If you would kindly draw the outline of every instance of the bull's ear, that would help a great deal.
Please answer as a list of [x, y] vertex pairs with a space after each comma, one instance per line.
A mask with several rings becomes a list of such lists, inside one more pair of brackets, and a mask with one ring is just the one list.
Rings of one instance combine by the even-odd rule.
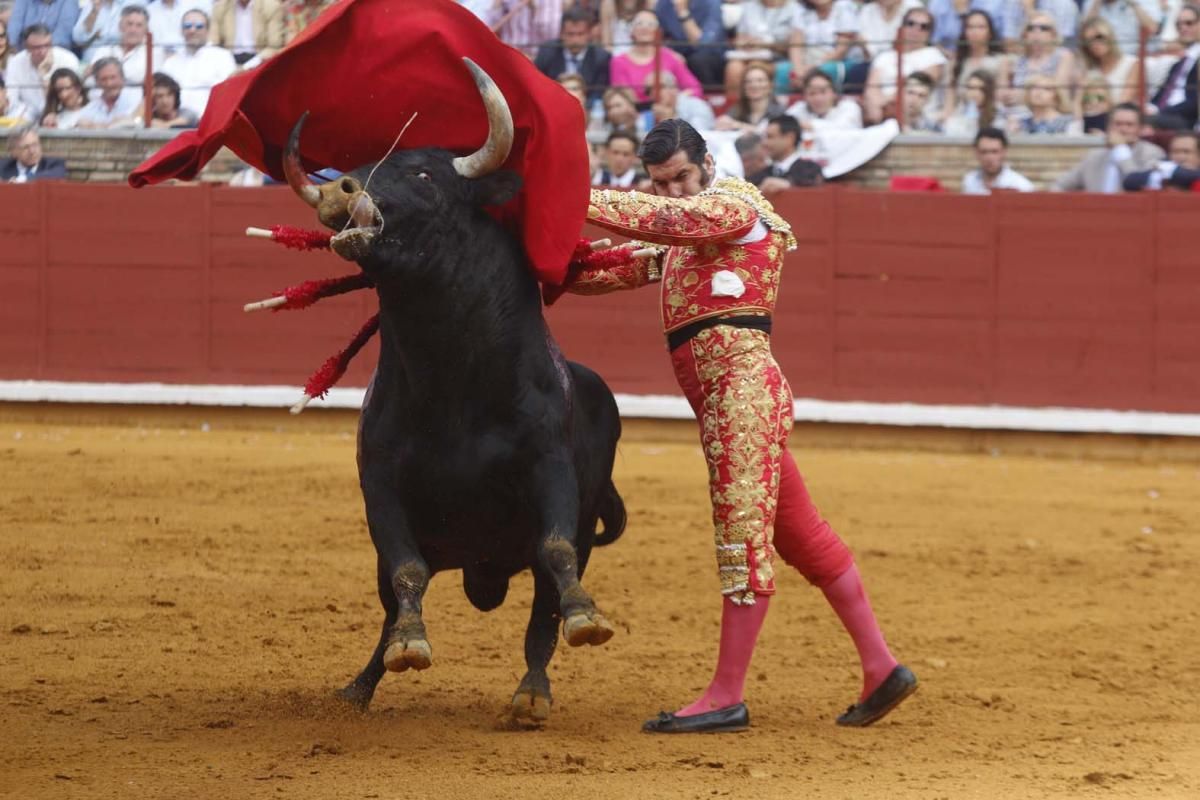
[[522, 179], [518, 174], [507, 170], [499, 170], [483, 177], [471, 181], [471, 190], [476, 204], [481, 205], [494, 206], [501, 205], [509, 201], [520, 189], [522, 185]]

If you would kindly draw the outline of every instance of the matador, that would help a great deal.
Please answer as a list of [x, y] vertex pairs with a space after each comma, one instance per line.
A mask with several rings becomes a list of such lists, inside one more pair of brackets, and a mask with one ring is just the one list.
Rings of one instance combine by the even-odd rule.
[[786, 443], [793, 423], [793, 394], [770, 350], [771, 325], [785, 253], [796, 248], [794, 233], [755, 186], [736, 178], [713, 179], [713, 160], [699, 134], [682, 120], [660, 122], [644, 141], [640, 155], [652, 178], [654, 194], [592, 189], [588, 220], [598, 226], [636, 240], [602, 259], [574, 263], [565, 291], [591, 295], [661, 283], [661, 317], [676, 377], [696, 416], [708, 469], [719, 579], [724, 600], [717, 669], [707, 691], [691, 705], [647, 722], [643, 729], [657, 733], [741, 730], [750, 724], [743, 696], [745, 676], [774, 585], [775, 553], [823, 591], [855, 643], [865, 676], [859, 700], [837, 719], [842, 726], [866, 726], [880, 719], [916, 689], [916, 677], [892, 656], [880, 631], [850, 551], [815, 507]]

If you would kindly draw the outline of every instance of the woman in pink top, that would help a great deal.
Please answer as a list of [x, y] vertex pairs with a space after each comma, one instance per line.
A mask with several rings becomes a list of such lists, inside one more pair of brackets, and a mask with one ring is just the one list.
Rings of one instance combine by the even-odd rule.
[[[610, 62], [610, 82], [612, 86], [627, 87], [633, 89], [639, 101], [648, 101], [651, 97], [645, 92], [646, 77], [653, 74], [655, 58], [655, 41], [659, 26], [657, 18], [652, 11], [640, 11], [634, 16], [631, 33], [633, 43], [627, 53], [613, 57]], [[702, 86], [694, 74], [687, 68], [685, 60], [677, 53], [664, 46], [660, 50], [661, 70], [674, 75], [681, 91], [703, 98]]]

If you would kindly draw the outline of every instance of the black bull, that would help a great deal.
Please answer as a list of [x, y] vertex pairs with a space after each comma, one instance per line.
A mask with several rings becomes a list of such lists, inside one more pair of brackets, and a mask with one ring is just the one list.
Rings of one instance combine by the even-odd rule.
[[331, 247], [345, 259], [356, 261], [374, 282], [379, 296], [381, 353], [361, 414], [357, 460], [369, 529], [378, 557], [378, 592], [386, 613], [379, 641], [366, 667], [341, 693], [346, 699], [366, 708], [384, 671], [428, 668], [433, 658], [422, 616], [422, 599], [433, 573], [462, 568], [465, 593], [476, 608], [487, 612], [504, 602], [511, 576], [532, 567], [535, 590], [525, 641], [526, 672], [511, 702], [515, 718], [546, 719], [552, 702], [546, 668], [556, 646], [559, 618], [569, 645], [603, 644], [614, 632], [580, 584], [593, 544], [611, 543], [623, 532], [626, 511], [610, 477], [621, 425], [612, 393], [594, 372], [563, 359], [545, 327], [538, 288], [520, 243], [481, 209], [505, 201], [520, 187], [518, 175], [497, 170], [511, 147], [512, 119], [495, 85], [470, 62], [493, 126], [487, 144], [477, 153], [460, 159], [441, 149], [403, 150], [318, 188], [307, 181], [299, 164], [298, 147], [303, 118], [293, 132], [285, 162], [290, 184], [336, 234]]

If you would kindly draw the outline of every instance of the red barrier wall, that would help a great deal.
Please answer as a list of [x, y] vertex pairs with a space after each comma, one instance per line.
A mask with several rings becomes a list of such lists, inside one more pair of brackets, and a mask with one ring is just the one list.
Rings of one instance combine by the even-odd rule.
[[[833, 188], [786, 194], [775, 205], [796, 227], [801, 249], [788, 257], [773, 344], [797, 396], [827, 399], [1200, 411], [1200, 254], [1196, 237], [1200, 198], [1170, 192], [1119, 196], [1005, 194], [991, 197], [880, 193]], [[364, 292], [328, 300], [304, 312], [242, 314], [241, 305], [303, 279], [341, 274], [355, 269], [329, 254], [298, 253], [242, 235], [246, 225], [315, 224], [312, 213], [283, 188], [165, 187], [135, 191], [120, 186], [59, 183], [0, 187], [0, 379], [298, 385], [328, 356], [344, 345], [373, 308], [373, 297]], [[651, 288], [599, 298], [565, 297], [548, 315], [566, 354], [599, 370], [618, 393], [676, 393], [658, 327], [657, 292]], [[364, 386], [376, 352], [372, 344], [357, 360], [342, 384]]]

